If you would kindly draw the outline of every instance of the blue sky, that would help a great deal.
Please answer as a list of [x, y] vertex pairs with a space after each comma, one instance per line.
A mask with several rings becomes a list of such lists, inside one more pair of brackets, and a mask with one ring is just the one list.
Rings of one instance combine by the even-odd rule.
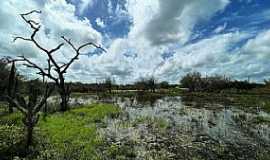
[[[77, 45], [90, 41], [101, 45], [108, 51], [104, 53], [90, 49], [83, 51], [90, 56], [82, 56], [79, 61], [74, 64], [67, 75], [68, 80], [73, 81], [93, 82], [102, 80], [107, 77], [112, 77], [119, 83], [131, 83], [143, 77], [155, 76], [158, 81], [168, 81], [172, 83], [178, 83], [182, 76], [189, 72], [198, 71], [205, 75], [224, 74], [234, 79], [243, 80], [249, 78], [254, 81], [261, 82], [270, 77], [270, 1], [261, 0], [165, 0], [49, 0], [8, 0], [0, 2], [0, 19], [2, 23], [0, 27], [0, 56], [17, 56], [23, 54], [46, 67], [43, 60], [46, 56], [29, 43], [23, 42], [12, 43], [12, 36], [17, 35], [27, 36], [31, 33], [17, 15], [33, 9], [39, 9], [43, 11], [42, 15], [38, 15], [31, 17], [41, 23], [43, 27], [37, 37], [43, 45], [49, 48], [61, 42], [60, 36], [64, 35], [71, 38]], [[56, 56], [57, 61], [65, 63], [72, 55], [72, 51], [66, 45]], [[21, 67], [21, 71], [31, 76], [35, 75], [34, 71]]]

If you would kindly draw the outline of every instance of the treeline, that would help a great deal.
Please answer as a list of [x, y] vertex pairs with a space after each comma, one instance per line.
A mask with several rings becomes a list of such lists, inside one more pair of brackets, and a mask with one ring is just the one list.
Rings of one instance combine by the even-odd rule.
[[[223, 90], [228, 90], [230, 89], [239, 91], [244, 90], [249, 90], [258, 87], [266, 86], [270, 86], [270, 82], [265, 80], [265, 84], [252, 83], [247, 80], [245, 81], [233, 80], [228, 77], [219, 75], [209, 76], [203, 76], [198, 72], [192, 72], [194, 73], [189, 73], [182, 77], [179, 84], [170, 84], [165, 81], [160, 82], [154, 77], [142, 78], [132, 84], [117, 84], [109, 77], [98, 83], [91, 83], [71, 82], [66, 84], [69, 86], [72, 92], [89, 93], [107, 92], [111, 93], [118, 90], [133, 90], [145, 92], [145, 91], [152, 92], [156, 92], [157, 90], [177, 88], [182, 88], [188, 90], [192, 92], [219, 92]], [[8, 64], [0, 61], [0, 95], [5, 94], [8, 89], [9, 74], [12, 70], [12, 65], [8, 65]], [[31, 83], [35, 84], [36, 88], [40, 88], [42, 94], [42, 88], [44, 88], [42, 81], [37, 79], [29, 81], [25, 80], [25, 77], [21, 76], [16, 71], [16, 82], [20, 89], [19, 92], [24, 93], [28, 91], [27, 86]]]
[[[187, 90], [191, 92], [220, 92], [226, 90], [243, 91], [265, 86], [270, 83], [261, 84], [249, 82], [248, 80], [244, 81], [234, 80], [228, 77], [219, 75], [209, 76], [203, 77], [199, 72], [187, 73], [180, 81], [179, 84], [170, 84], [165, 81], [160, 82], [153, 77], [147, 78], [142, 78], [132, 84], [118, 84], [114, 82], [111, 78], [107, 78], [102, 81], [98, 83], [91, 83], [71, 82], [66, 84], [70, 87], [72, 92], [87, 93], [93, 93], [106, 92], [110, 93], [120, 91], [118, 90], [125, 91], [132, 91], [149, 92], [153, 92], [178, 88], [178, 89]], [[39, 82], [39, 85], [42, 86], [42, 82]]]
[[110, 78], [108, 78], [101, 82], [97, 83], [92, 83], [88, 84], [79, 82], [72, 83], [68, 83], [70, 86], [72, 91], [75, 92], [79, 92], [83, 93], [88, 92], [110, 92], [117, 90], [128, 90], [147, 91], [154, 92], [158, 89], [168, 89], [172, 87], [174, 87], [177, 85], [170, 85], [167, 81], [159, 82], [153, 77], [149, 77], [151, 78], [142, 78], [133, 84], [124, 84], [126, 85], [121, 84], [117, 84]]
[[247, 80], [243, 81], [235, 80], [231, 80], [229, 77], [217, 75], [213, 76], [207, 76], [203, 77], [199, 72], [192, 72], [194, 73], [189, 73], [183, 77], [180, 81], [181, 87], [186, 88], [190, 91], [193, 92], [203, 91], [204, 92], [219, 92], [223, 90], [230, 90], [228, 89], [235, 90], [239, 90], [237, 91], [245, 90], [249, 90], [255, 88], [264, 86], [263, 84], [253, 83], [252, 83]]

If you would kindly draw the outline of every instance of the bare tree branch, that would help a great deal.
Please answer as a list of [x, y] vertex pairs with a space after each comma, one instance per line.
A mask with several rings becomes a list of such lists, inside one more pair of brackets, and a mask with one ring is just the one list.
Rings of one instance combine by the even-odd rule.
[[21, 107], [19, 103], [10, 97], [8, 96], [4, 96], [4, 98], [16, 108], [21, 112], [23, 113], [27, 113], [27, 111], [22, 107]]
[[44, 68], [39, 67], [38, 65], [31, 61], [27, 58], [23, 56], [19, 56], [21, 59], [21, 61], [24, 61], [28, 63], [22, 65], [25, 65], [27, 67], [37, 69], [40, 71], [37, 73], [43, 76], [45, 76], [53, 80], [57, 83], [58, 83], [58, 79], [53, 76], [52, 75], [50, 72], [51, 68], [51, 65], [49, 65], [48, 72], [47, 74], [43, 69]]
[[14, 42], [19, 39], [26, 41], [32, 41], [32, 40], [27, 38], [21, 37], [17, 36], [19, 37], [14, 37], [13, 42]]
[[32, 10], [32, 11], [22, 14], [20, 14], [24, 16], [32, 14], [33, 13], [39, 13], [39, 14], [43, 12], [39, 10]]
[[[38, 23], [33, 20], [27, 20], [25, 16], [29, 15], [34, 13], [41, 14], [41, 11], [39, 10], [32, 10], [32, 11], [22, 14], [20, 14], [20, 15], [25, 22], [29, 24], [31, 28], [35, 30], [40, 27], [39, 24], [40, 23]], [[36, 25], [39, 27], [34, 26]]]
[[20, 14], [23, 20], [30, 26], [33, 31], [30, 38], [26, 38], [22, 37], [19, 36], [14, 38], [14, 42], [19, 39], [22, 40], [33, 42], [37, 48], [38, 48], [47, 54], [50, 60], [55, 67], [59, 70], [61, 69], [51, 54], [59, 50], [64, 44], [64, 43], [59, 44], [58, 46], [50, 50], [47, 49], [43, 47], [36, 41], [35, 37], [37, 33], [40, 29], [41, 28], [40, 24], [36, 22], [33, 20], [28, 20], [25, 16], [35, 13], [41, 13], [41, 11], [37, 10], [32, 10], [32, 11], [22, 14]]
[[93, 46], [98, 49], [100, 49], [105, 52], [107, 51], [101, 47], [91, 42], [87, 43], [86, 43], [82, 45], [77, 48], [75, 46], [71, 41], [71, 39], [66, 39], [63, 35], [61, 38], [68, 43], [71, 47], [76, 53], [74, 57], [73, 58], [72, 57], [70, 61], [62, 66], [61, 67], [61, 68], [65, 68], [60, 72], [65, 73], [66, 71], [75, 60], [78, 60], [79, 55], [81, 55], [80, 50], [86, 47], [87, 46]]
[[54, 89], [53, 87], [49, 87], [49, 86], [46, 82], [46, 87], [45, 92], [43, 96], [43, 97], [35, 108], [34, 110], [34, 114], [35, 114], [40, 111], [40, 110], [42, 107], [46, 102], [48, 98], [52, 93]]

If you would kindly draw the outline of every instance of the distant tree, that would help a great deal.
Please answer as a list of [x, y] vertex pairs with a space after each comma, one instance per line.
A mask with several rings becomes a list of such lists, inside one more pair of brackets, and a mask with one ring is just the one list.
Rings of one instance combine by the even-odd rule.
[[68, 105], [71, 89], [70, 91], [70, 86], [65, 83], [65, 75], [67, 71], [74, 62], [78, 59], [81, 54], [81, 50], [86, 47], [89, 46], [93, 46], [96, 48], [101, 49], [105, 51], [105, 50], [93, 43], [92, 42], [86, 43], [77, 47], [71, 42], [71, 39], [68, 39], [63, 36], [61, 38], [74, 50], [75, 54], [67, 63], [61, 64], [57, 62], [53, 55], [65, 44], [63, 43], [62, 43], [58, 45], [54, 48], [52, 49], [48, 49], [42, 46], [35, 38], [41, 27], [41, 25], [33, 20], [31, 19], [27, 19], [27, 16], [32, 14], [35, 13], [41, 13], [41, 11], [35, 10], [32, 11], [24, 14], [20, 14], [21, 18], [26, 22], [33, 31], [30, 37], [31, 38], [20, 37], [16, 37], [15, 36], [14, 41], [18, 40], [18, 39], [31, 42], [40, 50], [47, 55], [47, 66], [48, 67], [44, 68], [27, 58], [23, 56], [19, 56], [20, 60], [25, 62], [25, 66], [39, 70], [38, 74], [48, 78], [54, 81], [56, 85], [58, 90], [57, 90], [61, 98], [60, 109], [60, 111], [65, 111], [68, 109]]
[[168, 82], [166, 81], [162, 81], [164, 82], [159, 83], [160, 88], [164, 89], [168, 89], [170, 86]]
[[147, 85], [146, 83], [147, 87], [147, 88], [151, 89], [149, 90], [154, 93], [155, 91], [157, 86], [155, 78], [153, 76], [151, 77], [147, 80]]
[[212, 76], [202, 77], [200, 73], [196, 72], [192, 72], [194, 73], [189, 73], [182, 78], [180, 82], [182, 86], [183, 87], [187, 88], [191, 91], [200, 91], [215, 92], [219, 92], [223, 90], [230, 89], [236, 89], [239, 91], [243, 90], [247, 90], [260, 86], [260, 85], [253, 83], [248, 82], [250, 81], [239, 81], [235, 80], [233, 81], [229, 78], [224, 75], [225, 76], [216, 75]]
[[185, 88], [188, 88], [190, 92], [191, 91], [198, 91], [200, 89], [201, 85], [201, 74], [198, 72], [192, 72], [194, 73], [189, 73], [182, 78], [180, 82], [181, 86]]
[[143, 91], [150, 90], [151, 92], [155, 92], [156, 88], [157, 88], [157, 84], [155, 78], [153, 77], [149, 77], [151, 78], [146, 79], [148, 78], [142, 78], [134, 84], [137, 90]]
[[143, 91], [147, 90], [147, 80], [144, 78], [142, 78], [138, 81], [134, 83], [136, 84], [134, 84], [137, 90]]
[[112, 78], [106, 78], [105, 83], [105, 87], [107, 91], [108, 89], [109, 93], [111, 93], [113, 84], [111, 83], [113, 83], [111, 79]]

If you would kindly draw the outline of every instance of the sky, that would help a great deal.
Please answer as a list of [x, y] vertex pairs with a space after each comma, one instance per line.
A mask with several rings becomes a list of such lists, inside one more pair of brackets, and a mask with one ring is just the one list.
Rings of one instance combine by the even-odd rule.
[[[1, 0], [0, 5], [0, 56], [9, 56], [13, 57], [24, 55], [40, 65], [46, 68], [46, 55], [29, 42], [20, 41], [12, 42], [15, 36], [29, 37], [32, 32], [19, 16], [20, 13], [24, 13], [36, 9], [41, 10], [43, 14], [36, 14], [28, 17], [43, 25], [37, 35], [37, 39], [45, 48], [52, 48], [63, 42], [60, 37], [65, 36], [71, 39], [76, 46], [89, 42], [93, 42], [105, 48], [108, 52], [102, 52], [89, 47], [83, 50], [84, 55], [81, 55], [79, 60], [71, 66], [66, 75], [68, 81], [92, 82], [101, 81], [109, 77], [122, 84], [132, 83], [142, 78], [154, 77], [159, 81], [167, 81], [171, 83], [179, 83], [180, 78], [190, 72], [199, 72], [203, 75], [225, 75], [233, 79], [242, 80], [248, 79], [259, 82], [270, 78], [270, 1], [266, 0]], [[67, 44], [53, 55], [59, 63], [65, 63], [75, 54]], [[35, 71], [19, 65], [20, 72], [29, 77], [35, 76]]]

